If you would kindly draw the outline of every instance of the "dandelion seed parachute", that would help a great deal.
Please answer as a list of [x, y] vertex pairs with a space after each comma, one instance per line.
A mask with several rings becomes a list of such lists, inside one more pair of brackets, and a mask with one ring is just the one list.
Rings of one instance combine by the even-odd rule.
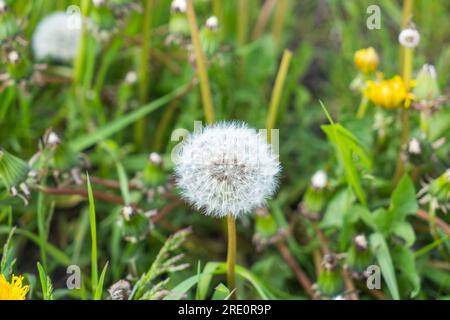
[[79, 40], [81, 33], [80, 27], [81, 23], [81, 17], [78, 15], [69, 15], [64, 12], [56, 12], [49, 15], [40, 21], [33, 35], [32, 44], [33, 51], [36, 59], [41, 61], [44, 60], [52, 60], [64, 62], [69, 62], [73, 60], [77, 53]]
[[278, 157], [267, 143], [265, 137], [260, 133], [243, 123], [233, 122], [228, 123], [224, 122], [204, 128], [201, 133], [194, 133], [183, 142], [176, 164], [175, 171], [177, 178], [177, 185], [182, 191], [182, 196], [198, 210], [202, 210], [205, 214], [220, 217], [231, 215], [238, 217], [265, 205], [267, 199], [275, 192], [278, 182], [278, 178], [281, 168]]

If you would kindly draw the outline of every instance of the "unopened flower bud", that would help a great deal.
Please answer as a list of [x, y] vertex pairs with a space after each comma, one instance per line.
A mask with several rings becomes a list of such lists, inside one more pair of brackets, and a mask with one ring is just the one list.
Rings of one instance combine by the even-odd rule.
[[372, 72], [376, 70], [379, 63], [379, 58], [377, 53], [373, 47], [368, 47], [370, 48], [361, 49], [355, 52], [354, 58], [354, 62], [358, 69], [362, 71], [364, 73], [368, 73]]
[[403, 46], [407, 48], [416, 48], [420, 41], [420, 36], [419, 32], [415, 29], [411, 28], [405, 28], [407, 29], [403, 29], [399, 35], [399, 43]]
[[135, 213], [135, 211], [133, 207], [129, 206], [124, 206], [121, 212], [125, 220], [130, 220], [130, 219]]
[[357, 248], [363, 251], [363, 250], [367, 250], [368, 246], [368, 243], [366, 237], [362, 234], [361, 234], [354, 237], [354, 242]]
[[416, 84], [413, 91], [416, 100], [420, 102], [430, 102], [438, 98], [440, 94], [438, 85], [437, 78], [436, 70], [434, 66], [429, 64], [424, 64], [421, 69], [417, 76], [416, 80]]

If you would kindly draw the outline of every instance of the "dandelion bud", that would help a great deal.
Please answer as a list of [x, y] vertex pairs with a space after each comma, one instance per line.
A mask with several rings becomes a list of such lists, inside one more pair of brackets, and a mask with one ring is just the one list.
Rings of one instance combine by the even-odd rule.
[[428, 183], [423, 185], [422, 189], [419, 191], [418, 196], [422, 198], [418, 201], [423, 205], [430, 203], [432, 210], [441, 209], [445, 214], [450, 208], [450, 169], [447, 169], [445, 172], [435, 179], [432, 180]]
[[198, 210], [202, 210], [205, 214], [220, 217], [231, 215], [238, 217], [265, 205], [266, 201], [275, 191], [280, 170], [280, 166], [277, 155], [272, 151], [271, 146], [267, 144], [265, 136], [253, 129], [248, 128], [246, 124], [233, 122], [229, 123], [224, 122], [204, 128], [202, 132], [193, 134], [186, 139], [183, 144], [175, 165], [178, 186], [182, 191], [182, 196]]
[[418, 102], [424, 103], [431, 102], [439, 97], [440, 93], [437, 80], [436, 70], [434, 66], [429, 64], [422, 65], [422, 67], [416, 79], [416, 84], [413, 91], [415, 97]]
[[144, 239], [148, 233], [151, 225], [149, 219], [145, 215], [141, 213], [136, 211], [132, 206], [124, 206], [121, 211], [122, 219], [119, 220], [119, 225], [121, 229], [124, 239], [133, 243], [137, 243], [139, 241]]
[[205, 26], [209, 29], [214, 31], [218, 29], [219, 25], [219, 21], [217, 17], [215, 16], [210, 16], [206, 21]]
[[135, 213], [135, 210], [130, 206], [127, 206], [123, 207], [121, 212], [124, 219], [128, 221]]
[[14, 64], [18, 63], [18, 62], [20, 58], [20, 56], [18, 52], [16, 51], [10, 51], [8, 55], [8, 59], [10, 63]]
[[173, 0], [171, 4], [171, 8], [172, 12], [176, 12], [185, 13], [187, 10], [187, 5], [186, 0]]
[[411, 28], [405, 28], [407, 29], [403, 29], [399, 35], [399, 43], [403, 46], [407, 48], [416, 48], [420, 41], [420, 36], [419, 32], [415, 29]]
[[379, 63], [379, 58], [377, 53], [373, 47], [368, 47], [370, 48], [361, 49], [355, 52], [354, 58], [354, 62], [358, 69], [364, 73], [370, 73], [376, 70]]
[[367, 268], [372, 262], [373, 258], [371, 253], [368, 249], [368, 242], [366, 236], [363, 234], [359, 234], [353, 238], [353, 242], [349, 249], [348, 253], [347, 251], [346, 265], [348, 269], [355, 278], [364, 278], [364, 272]]
[[337, 256], [333, 254], [326, 254], [323, 259], [322, 263], [324, 267], [321, 271], [319, 275], [316, 287], [319, 295], [327, 297], [333, 297], [343, 292], [344, 285], [341, 274], [341, 270]]

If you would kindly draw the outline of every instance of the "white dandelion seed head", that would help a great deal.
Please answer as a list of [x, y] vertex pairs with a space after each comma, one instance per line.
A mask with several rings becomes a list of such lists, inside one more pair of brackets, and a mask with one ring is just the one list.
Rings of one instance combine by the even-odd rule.
[[212, 30], [214, 30], [218, 29], [219, 23], [219, 21], [217, 17], [215, 16], [211, 16], [206, 20], [205, 25], [206, 27]]
[[328, 177], [326, 172], [323, 170], [319, 170], [312, 176], [311, 180], [311, 184], [314, 189], [318, 189], [318, 190], [322, 189], [326, 187], [328, 181]]
[[416, 48], [420, 41], [420, 36], [419, 32], [415, 29], [411, 28], [405, 28], [407, 29], [403, 29], [399, 35], [399, 43], [403, 46], [409, 48]]
[[416, 138], [412, 138], [414, 139], [411, 139], [408, 145], [408, 152], [411, 154], [420, 155], [422, 151], [420, 143], [418, 139]]
[[187, 11], [187, 4], [186, 0], [173, 0], [171, 4], [171, 9], [173, 12], [177, 12], [184, 13]]
[[56, 12], [51, 14], [40, 21], [33, 35], [32, 46], [34, 54], [37, 60], [53, 60], [65, 62], [69, 62], [73, 60], [77, 54], [79, 39], [81, 34], [81, 30], [75, 26], [81, 25], [81, 16], [78, 14], [67, 14], [64, 12]]
[[223, 217], [230, 214], [237, 217], [254, 210], [265, 205], [266, 201], [275, 191], [278, 184], [278, 178], [281, 168], [278, 157], [267, 142], [265, 136], [243, 123], [235, 122], [224, 122], [203, 128], [201, 132], [190, 135], [183, 143], [175, 168], [178, 186], [182, 191], [182, 196], [196, 208], [208, 215]]

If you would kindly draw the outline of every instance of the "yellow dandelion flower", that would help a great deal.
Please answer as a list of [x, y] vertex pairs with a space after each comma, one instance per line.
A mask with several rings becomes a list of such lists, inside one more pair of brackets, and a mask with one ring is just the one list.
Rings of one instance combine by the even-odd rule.
[[379, 59], [378, 55], [376, 51], [373, 47], [371, 47], [367, 48], [361, 49], [355, 52], [354, 57], [354, 62], [358, 69], [364, 73], [370, 73], [375, 71], [376, 70], [379, 63]]
[[401, 77], [397, 75], [390, 79], [378, 81], [376, 82], [371, 80], [367, 81], [367, 85], [364, 91], [364, 95], [369, 99], [375, 104], [383, 107], [388, 109], [392, 109], [402, 107], [409, 108], [413, 99], [413, 94], [409, 92], [404, 82]]
[[29, 290], [29, 286], [22, 286], [23, 276], [12, 276], [11, 282], [8, 282], [4, 276], [0, 273], [0, 300], [25, 300], [27, 294]]

